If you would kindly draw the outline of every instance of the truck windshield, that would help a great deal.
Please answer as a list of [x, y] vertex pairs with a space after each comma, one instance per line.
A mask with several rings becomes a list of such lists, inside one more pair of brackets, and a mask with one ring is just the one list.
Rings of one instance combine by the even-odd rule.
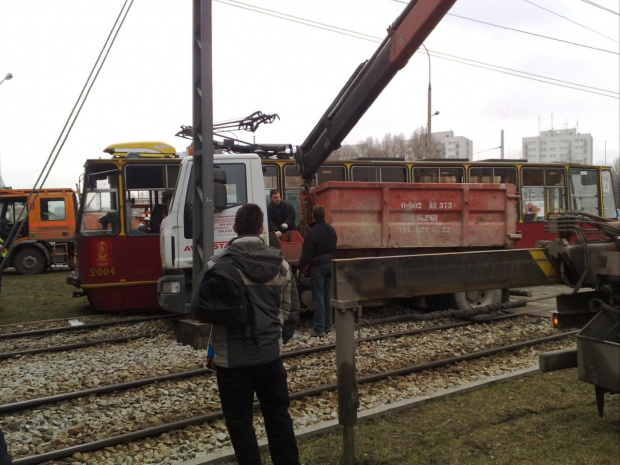
[[[224, 170], [226, 174], [226, 185], [227, 209], [239, 206], [248, 202], [246, 165], [243, 163], [225, 163], [216, 166]], [[193, 236], [193, 218], [194, 196], [194, 172], [192, 168], [186, 192], [184, 208], [184, 237], [190, 240]]]

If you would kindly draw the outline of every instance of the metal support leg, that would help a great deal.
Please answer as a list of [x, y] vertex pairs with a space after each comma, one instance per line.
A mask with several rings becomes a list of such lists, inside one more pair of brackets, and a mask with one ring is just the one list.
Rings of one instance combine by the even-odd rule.
[[339, 423], [343, 428], [343, 455], [344, 465], [353, 465], [355, 461], [354, 427], [357, 423], [357, 409], [359, 405], [359, 399], [356, 379], [355, 348], [355, 310], [359, 307], [341, 302], [332, 301], [332, 305], [336, 308], [336, 349]]
[[604, 417], [604, 401], [605, 403], [604, 395], [606, 391], [605, 389], [598, 386], [595, 386], [595, 393], [597, 405], [598, 412], [600, 417]]

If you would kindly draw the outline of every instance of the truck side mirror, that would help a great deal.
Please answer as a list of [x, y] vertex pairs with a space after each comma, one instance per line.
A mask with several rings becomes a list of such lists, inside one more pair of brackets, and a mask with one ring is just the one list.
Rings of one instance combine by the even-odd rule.
[[215, 165], [213, 170], [214, 182], [214, 209], [216, 213], [225, 210], [227, 207], [226, 177], [226, 172], [222, 169]]

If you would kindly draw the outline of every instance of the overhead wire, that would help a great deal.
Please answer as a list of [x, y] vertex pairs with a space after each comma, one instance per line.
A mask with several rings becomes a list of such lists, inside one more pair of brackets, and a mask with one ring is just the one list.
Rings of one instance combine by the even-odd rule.
[[220, 3], [238, 8], [243, 9], [286, 20], [290, 22], [296, 23], [341, 34], [368, 41], [375, 42], [378, 38], [370, 35], [326, 24], [287, 14], [273, 10], [249, 4], [234, 0], [214, 0], [215, 2]]
[[[24, 225], [30, 206], [38, 197], [40, 188], [42, 189], [65, 143], [98, 76], [117, 37], [120, 30], [135, 0], [125, 0], [123, 5], [92, 68], [88, 77], [53, 147], [33, 187], [28, 196], [24, 207], [16, 219], [6, 241], [0, 245], [0, 254], [6, 249], [10, 249], [11, 243], [19, 234]], [[8, 257], [8, 254], [4, 256], [0, 265], [0, 270], [4, 269], [4, 264]]]
[[458, 18], [483, 24], [493, 27], [509, 30], [550, 40], [564, 43], [572, 45], [586, 48], [616, 55], [620, 55], [620, 52], [613, 51], [596, 47], [556, 38], [522, 30], [498, 25], [484, 21], [466, 17], [458, 15], [452, 13], [448, 13], [447, 15]]
[[[620, 94], [616, 92], [544, 76], [481, 62], [469, 59], [430, 50], [430, 56], [470, 66], [536, 81], [548, 84], [603, 96], [618, 99]], [[267, 9], [235, 0], [215, 0], [216, 2], [266, 15], [308, 26], [333, 32], [376, 43], [380, 43], [383, 39], [378, 37], [341, 28], [323, 23], [317, 22]], [[400, 0], [392, 0], [401, 3], [407, 3]]]
[[618, 16], [620, 16], [620, 13], [598, 4], [589, 0], [581, 0], [584, 2], [590, 5], [601, 9], [605, 11], [609, 12]]
[[482, 153], [499, 149], [503, 148], [501, 147], [503, 146], [499, 146], [497, 147], [496, 147], [480, 151], [474, 153], [471, 155], [476, 155]]
[[536, 7], [546, 11], [563, 19], [597, 34], [608, 39], [618, 43], [619, 41], [606, 35], [601, 33], [601, 32], [586, 26], [570, 19], [551, 10], [547, 8], [541, 6], [529, 0], [522, 0]]
[[[620, 93], [616, 92], [583, 85], [546, 77], [534, 74], [501, 67], [459, 57], [447, 58], [451, 56], [440, 52], [431, 51], [430, 55], [437, 58], [479, 68], [486, 69], [492, 71], [548, 84], [580, 91], [617, 99], [620, 99]], [[551, 80], [557, 82], [549, 82]]]
[[[451, 16], [466, 20], [483, 24], [490, 26], [513, 31], [542, 38], [549, 40], [562, 42], [567, 44], [591, 49], [617, 55], [620, 55], [620, 52], [616, 52], [587, 45], [556, 38], [540, 34], [530, 32], [508, 27], [470, 18], [452, 13], [447, 13], [446, 16]], [[406, 4], [409, 2], [402, 0], [391, 0], [397, 3]]]

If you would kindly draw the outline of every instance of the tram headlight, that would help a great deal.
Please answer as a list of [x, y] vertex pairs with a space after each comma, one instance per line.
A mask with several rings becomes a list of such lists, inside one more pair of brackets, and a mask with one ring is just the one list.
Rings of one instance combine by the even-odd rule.
[[162, 282], [162, 293], [165, 294], [179, 294], [181, 291], [181, 286], [180, 282], [176, 281], [164, 281], [166, 282]]

